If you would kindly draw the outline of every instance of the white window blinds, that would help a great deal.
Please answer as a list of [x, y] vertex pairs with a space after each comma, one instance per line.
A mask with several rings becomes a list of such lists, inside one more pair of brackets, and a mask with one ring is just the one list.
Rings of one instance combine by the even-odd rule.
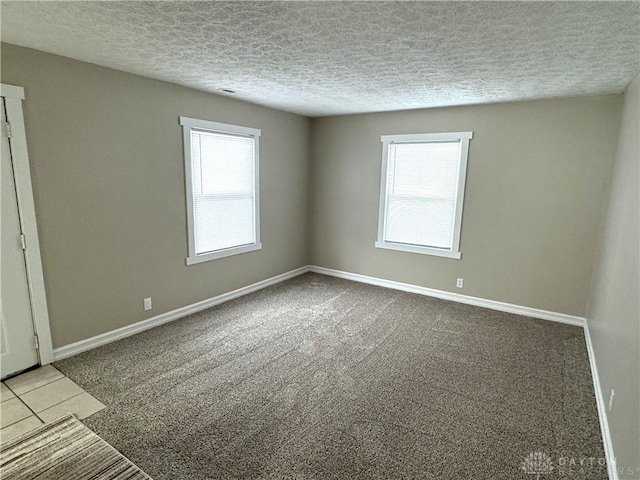
[[196, 255], [254, 243], [255, 239], [254, 182], [254, 138], [226, 134], [191, 130], [192, 158], [193, 204]]
[[185, 131], [185, 153], [188, 157], [187, 164], [188, 209], [189, 217], [190, 250], [188, 264], [260, 248], [259, 237], [257, 175], [259, 130], [180, 117]]
[[387, 180], [387, 197], [385, 241], [451, 249], [460, 157], [460, 142], [443, 142], [439, 143], [405, 144], [389, 145], [389, 160]]
[[383, 169], [386, 173], [381, 192], [381, 214], [378, 247], [412, 251], [420, 253], [433, 253], [438, 250], [445, 252], [457, 252], [458, 248], [462, 201], [468, 144], [471, 132], [455, 134], [441, 134], [403, 135], [383, 137], [384, 148]]

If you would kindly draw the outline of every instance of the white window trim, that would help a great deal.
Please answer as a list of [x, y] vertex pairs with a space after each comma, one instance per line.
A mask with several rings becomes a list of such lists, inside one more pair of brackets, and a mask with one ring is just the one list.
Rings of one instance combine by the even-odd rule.
[[[378, 229], [378, 237], [374, 247], [380, 248], [459, 259], [461, 258], [460, 245], [461, 228], [465, 189], [469, 142], [473, 136], [473, 132], [450, 132], [446, 133], [391, 135], [381, 135], [382, 149], [382, 167]], [[438, 142], [440, 141], [461, 141], [461, 155], [458, 182], [458, 186], [451, 249], [442, 249], [424, 246], [384, 241], [385, 217], [387, 198], [387, 172], [389, 144]]]
[[[259, 177], [259, 139], [261, 135], [261, 130], [253, 128], [203, 120], [180, 116], [180, 124], [183, 128], [183, 136], [185, 171], [185, 180], [188, 238], [188, 254], [185, 264], [190, 265], [262, 249], [260, 234], [260, 210]], [[255, 141], [254, 176], [255, 202], [255, 243], [244, 245], [202, 254], [196, 254], [195, 242], [191, 159], [191, 129], [198, 129], [223, 133], [235, 134], [253, 137]]]

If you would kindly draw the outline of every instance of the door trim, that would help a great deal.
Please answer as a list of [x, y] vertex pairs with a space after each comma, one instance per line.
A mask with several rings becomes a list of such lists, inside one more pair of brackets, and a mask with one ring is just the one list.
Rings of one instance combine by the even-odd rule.
[[0, 96], [4, 97], [7, 116], [10, 120], [11, 128], [10, 148], [13, 164], [21, 227], [26, 240], [25, 261], [34, 327], [39, 342], [38, 357], [42, 366], [53, 362], [53, 351], [40, 248], [36, 219], [24, 121], [22, 101], [25, 97], [23, 87], [4, 84], [0, 84]]

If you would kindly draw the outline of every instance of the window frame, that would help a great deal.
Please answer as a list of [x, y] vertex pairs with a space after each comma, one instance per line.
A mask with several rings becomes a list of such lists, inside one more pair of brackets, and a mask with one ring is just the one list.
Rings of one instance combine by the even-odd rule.
[[[183, 138], [184, 156], [187, 223], [188, 255], [186, 259], [186, 264], [191, 265], [262, 249], [260, 234], [260, 201], [259, 178], [259, 141], [262, 130], [253, 128], [180, 116], [179, 121], [183, 131]], [[200, 254], [196, 254], [195, 241], [195, 222], [193, 202], [194, 198], [192, 173], [191, 142], [191, 133], [193, 129], [214, 133], [245, 136], [254, 138], [254, 215], [255, 241], [252, 243]]]
[[[473, 132], [447, 132], [443, 133], [406, 134], [398, 135], [381, 135], [382, 151], [382, 163], [378, 228], [378, 235], [375, 244], [376, 248], [388, 249], [457, 259], [461, 259], [460, 245], [461, 229], [468, 158], [469, 142], [473, 137]], [[386, 222], [387, 201], [388, 165], [390, 145], [395, 144], [405, 144], [450, 142], [453, 141], [461, 141], [460, 157], [452, 239], [452, 247], [448, 249], [412, 244], [408, 244], [384, 241]]]

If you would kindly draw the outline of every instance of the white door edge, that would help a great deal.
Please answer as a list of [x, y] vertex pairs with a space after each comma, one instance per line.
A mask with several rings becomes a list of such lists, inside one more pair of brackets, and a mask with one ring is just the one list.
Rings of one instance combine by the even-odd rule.
[[38, 338], [39, 346], [38, 353], [40, 365], [45, 365], [53, 362], [53, 350], [40, 249], [35, 212], [23, 112], [22, 101], [25, 97], [23, 87], [5, 84], [0, 84], [0, 96], [4, 97], [7, 117], [11, 125], [11, 152], [14, 163], [14, 171], [20, 216], [26, 243], [25, 260], [35, 332]]

